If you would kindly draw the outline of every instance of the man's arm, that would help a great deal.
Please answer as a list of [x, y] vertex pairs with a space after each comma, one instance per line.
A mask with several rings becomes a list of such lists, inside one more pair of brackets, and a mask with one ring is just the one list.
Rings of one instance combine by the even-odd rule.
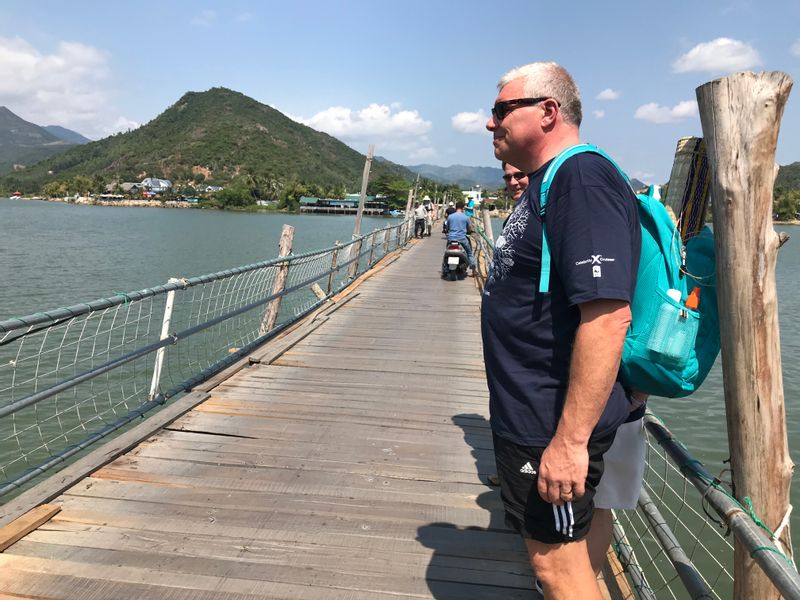
[[567, 395], [555, 435], [542, 455], [537, 489], [544, 500], [551, 503], [562, 504], [561, 490], [573, 489], [571, 500], [582, 496], [588, 469], [588, 453], [587, 446], [592, 432], [604, 410], [618, 373], [624, 341], [631, 319], [630, 308], [628, 302], [615, 300], [596, 300], [579, 305], [581, 317], [573, 346]]

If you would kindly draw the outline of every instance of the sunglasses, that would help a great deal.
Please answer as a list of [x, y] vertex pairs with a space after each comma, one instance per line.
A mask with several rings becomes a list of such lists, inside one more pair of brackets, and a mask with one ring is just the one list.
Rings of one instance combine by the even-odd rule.
[[517, 181], [520, 181], [527, 178], [527, 174], [522, 172], [518, 172], [510, 174], [503, 174], [503, 180], [508, 183], [512, 178]]
[[[532, 106], [551, 98], [549, 95], [548, 97], [524, 98], [513, 99], [496, 102], [494, 106], [491, 110], [491, 113], [497, 121], [501, 121], [510, 113], [518, 108], [525, 106]], [[560, 106], [560, 102], [556, 101], [557, 105]]]

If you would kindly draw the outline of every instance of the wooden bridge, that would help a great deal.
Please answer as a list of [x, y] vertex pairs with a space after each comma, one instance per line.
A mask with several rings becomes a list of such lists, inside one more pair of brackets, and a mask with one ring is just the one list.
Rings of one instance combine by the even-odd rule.
[[[486, 484], [494, 466], [478, 317], [480, 298], [472, 279], [448, 283], [437, 276], [443, 246], [436, 237], [419, 241], [393, 255], [315, 315], [135, 428], [47, 481], [36, 493], [51, 502], [6, 526], [5, 533], [28, 522], [44, 522], [0, 554], [0, 598], [181, 600], [330, 599], [366, 600], [420, 598], [480, 600], [536, 598], [523, 543], [503, 522], [499, 492]], [[30, 491], [4, 507], [6, 524], [31, 501]]]

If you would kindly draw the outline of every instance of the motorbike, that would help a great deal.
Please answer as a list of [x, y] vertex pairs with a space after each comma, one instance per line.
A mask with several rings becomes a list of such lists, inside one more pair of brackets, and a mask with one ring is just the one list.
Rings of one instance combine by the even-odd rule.
[[468, 264], [466, 251], [458, 241], [448, 241], [446, 247], [444, 255], [442, 271], [442, 278], [452, 281], [466, 277]]

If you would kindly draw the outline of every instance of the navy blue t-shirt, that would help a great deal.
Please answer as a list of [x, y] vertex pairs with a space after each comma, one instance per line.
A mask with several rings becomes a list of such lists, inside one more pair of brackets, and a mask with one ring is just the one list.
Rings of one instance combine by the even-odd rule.
[[[567, 160], [559, 169], [551, 185], [545, 217], [551, 260], [550, 293], [538, 293], [542, 240], [542, 219], [539, 215], [539, 190], [548, 163], [529, 175], [529, 185], [497, 240], [491, 272], [484, 289], [481, 314], [484, 357], [490, 394], [491, 426], [498, 435], [520, 445], [545, 447], [554, 435], [566, 396], [573, 343], [580, 320], [579, 304], [598, 299], [632, 300], [641, 246], [641, 234], [635, 196], [614, 166], [598, 154], [582, 153]], [[608, 434], [625, 421], [629, 413], [629, 399], [618, 380], [614, 385], [608, 403], [593, 433], [593, 438]]]

